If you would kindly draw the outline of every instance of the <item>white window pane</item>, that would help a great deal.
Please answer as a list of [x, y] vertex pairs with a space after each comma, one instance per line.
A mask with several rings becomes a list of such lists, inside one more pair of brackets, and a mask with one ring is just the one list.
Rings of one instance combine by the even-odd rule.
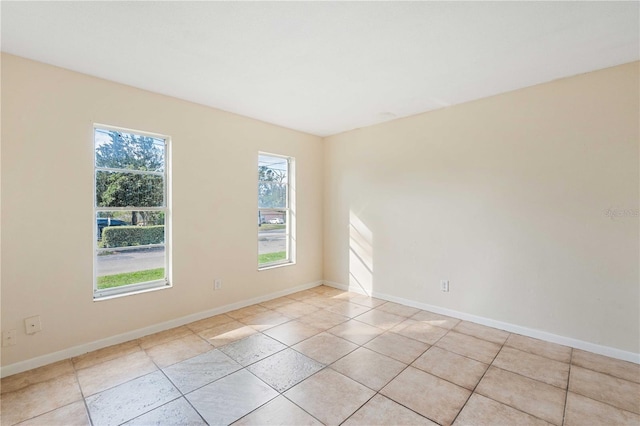
[[278, 224], [266, 224], [261, 226], [258, 232], [259, 252], [259, 266], [268, 263], [282, 261], [288, 259], [287, 246], [287, 238], [286, 225]]
[[97, 167], [163, 172], [165, 168], [165, 140], [136, 134], [104, 129], [95, 129], [95, 163]]
[[264, 182], [259, 182], [258, 187], [258, 208], [287, 208], [287, 184]]
[[107, 248], [140, 246], [156, 244], [164, 244], [165, 240], [165, 214], [161, 211], [105, 211], [97, 213], [96, 217], [97, 243], [97, 248]]
[[96, 176], [96, 206], [101, 207], [160, 207], [164, 205], [164, 176], [121, 172], [101, 171], [97, 171]]
[[279, 183], [287, 182], [288, 178], [288, 161], [286, 158], [264, 155], [259, 155], [258, 163], [259, 179], [260, 181], [281, 182]]
[[291, 237], [292, 230], [289, 221], [291, 211], [295, 210], [295, 206], [291, 205], [290, 186], [294, 177], [291, 173], [294, 158], [259, 153], [258, 160], [258, 263], [260, 268], [280, 264], [292, 263], [292, 255], [295, 251]]
[[[264, 224], [277, 225], [281, 225], [286, 224], [287, 220], [287, 214], [286, 210], [272, 210], [259, 210], [259, 222], [262, 226]], [[271, 229], [275, 227], [269, 227]], [[284, 227], [279, 228], [285, 228]]]
[[99, 298], [167, 286], [170, 266], [166, 254], [170, 252], [166, 246], [168, 203], [167, 144], [168, 138], [151, 136], [114, 129], [94, 128], [95, 206], [94, 212], [95, 264], [94, 298]]
[[120, 287], [128, 285], [165, 279], [165, 247], [157, 247], [155, 248], [142, 248], [133, 250], [117, 251], [117, 250], [99, 253], [96, 260], [97, 284], [97, 288], [101, 290], [107, 288]]

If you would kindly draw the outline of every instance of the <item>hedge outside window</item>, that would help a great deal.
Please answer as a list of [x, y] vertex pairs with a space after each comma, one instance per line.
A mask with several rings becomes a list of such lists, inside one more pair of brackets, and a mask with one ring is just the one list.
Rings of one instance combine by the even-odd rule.
[[168, 137], [159, 135], [104, 126], [94, 126], [95, 171], [94, 216], [94, 298], [101, 298], [169, 286], [169, 249], [167, 236], [169, 228]]

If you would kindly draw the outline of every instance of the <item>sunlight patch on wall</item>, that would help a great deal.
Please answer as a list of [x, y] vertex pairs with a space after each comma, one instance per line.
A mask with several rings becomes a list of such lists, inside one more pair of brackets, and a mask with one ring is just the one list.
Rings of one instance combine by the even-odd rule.
[[365, 292], [366, 294], [371, 295], [373, 288], [373, 238], [372, 233], [368, 227], [352, 212], [350, 212], [349, 233], [350, 237], [349, 242], [349, 286]]

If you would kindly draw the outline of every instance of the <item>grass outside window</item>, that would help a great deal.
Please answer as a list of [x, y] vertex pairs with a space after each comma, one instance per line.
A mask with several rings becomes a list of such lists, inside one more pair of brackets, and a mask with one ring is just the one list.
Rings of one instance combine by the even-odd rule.
[[159, 280], [163, 279], [165, 275], [165, 271], [164, 268], [158, 268], [132, 272], [101, 276], [97, 277], [97, 285], [98, 289], [102, 289], [118, 287], [126, 285]]
[[280, 251], [282, 252], [277, 252], [260, 254], [258, 257], [259, 257], [259, 264], [262, 265], [268, 263], [280, 261], [286, 259], [286, 251]]

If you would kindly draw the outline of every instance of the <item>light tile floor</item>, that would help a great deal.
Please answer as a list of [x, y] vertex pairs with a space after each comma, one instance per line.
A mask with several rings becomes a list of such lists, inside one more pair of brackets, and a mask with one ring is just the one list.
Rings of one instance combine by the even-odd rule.
[[640, 366], [575, 349], [541, 341], [449, 317], [322, 286], [227, 313], [9, 377], [1, 381], [1, 425], [176, 425], [223, 424], [252, 425], [277, 424], [304, 425], [419, 425], [640, 425]]

